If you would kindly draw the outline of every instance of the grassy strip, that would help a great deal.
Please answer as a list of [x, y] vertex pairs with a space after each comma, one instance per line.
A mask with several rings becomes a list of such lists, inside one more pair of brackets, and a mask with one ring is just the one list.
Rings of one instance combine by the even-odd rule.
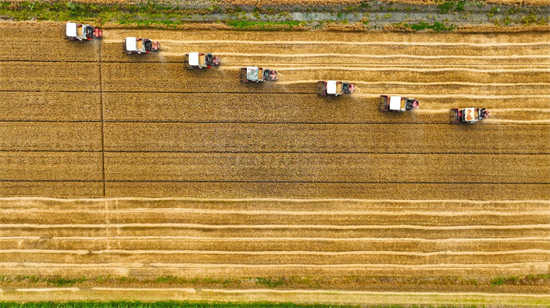
[[[236, 30], [298, 30], [322, 28], [323, 23], [328, 21], [318, 21], [310, 24], [303, 21], [293, 21], [288, 11], [276, 11], [255, 7], [253, 15], [256, 20], [260, 18], [259, 13], [274, 15], [278, 12], [277, 18], [284, 18], [288, 21], [258, 21], [246, 20], [245, 12], [240, 7], [221, 9], [214, 5], [204, 9], [190, 9], [174, 6], [165, 6], [151, 2], [139, 5], [120, 4], [103, 5], [67, 2], [54, 2], [30, 1], [13, 3], [5, 1], [0, 3], [0, 15], [19, 21], [31, 20], [77, 21], [91, 23], [101, 26], [106, 23], [112, 23], [124, 25], [135, 25], [139, 27], [152, 27], [156, 26], [173, 28], [201, 20], [199, 15], [205, 17], [213, 13], [222, 13], [228, 16], [224, 24]], [[507, 10], [501, 20], [495, 16], [501, 9], [495, 6], [487, 14], [495, 26], [506, 26], [513, 24], [528, 26], [533, 25], [544, 25], [548, 24], [550, 17], [541, 16], [537, 18], [538, 9], [531, 9], [529, 14], [514, 19], [509, 15], [517, 13], [520, 9], [513, 9]], [[439, 22], [431, 24], [421, 22], [417, 24], [400, 23], [401, 30], [406, 29], [413, 31], [431, 30], [436, 31], [451, 31], [457, 28], [453, 25], [449, 26]], [[471, 5], [471, 3], [464, 1], [444, 1], [437, 6], [441, 13], [468, 13], [465, 8], [466, 4]], [[370, 8], [368, 4], [363, 3], [355, 7], [349, 7], [338, 12], [338, 18], [345, 12], [352, 12], [359, 11], [366, 14]], [[384, 7], [380, 6], [380, 11], [398, 11], [400, 8]], [[344, 26], [348, 24], [347, 20], [337, 20], [337, 24]], [[403, 10], [409, 14], [412, 7], [408, 7]], [[383, 19], [390, 18], [392, 14], [385, 14]], [[354, 30], [368, 30], [364, 26], [363, 28]], [[362, 21], [366, 25], [369, 21]], [[332, 26], [331, 30], [338, 29]], [[210, 23], [215, 21], [206, 21]]]
[[270, 31], [277, 30], [283, 30], [281, 31], [297, 29], [297, 27], [301, 27], [306, 26], [306, 22], [302, 21], [301, 22], [297, 21], [268, 22], [261, 22], [238, 20], [227, 20], [226, 24], [231, 27], [238, 30], [266, 30]]
[[44, 20], [67, 21], [93, 22], [100, 25], [109, 22], [124, 24], [135, 24], [139, 26], [162, 25], [167, 26], [184, 24], [190, 15], [204, 13], [200, 11], [191, 11], [183, 9], [162, 6], [157, 4], [150, 3], [146, 5], [103, 5], [87, 4], [67, 2], [24, 2], [20, 3], [0, 2], [0, 15], [9, 17], [18, 21], [27, 20]]
[[[163, 276], [152, 279], [140, 279], [136, 277], [115, 277], [109, 276], [68, 278], [62, 277], [53, 278], [49, 277], [27, 276], [0, 276], [0, 286], [8, 286], [12, 284], [43, 284], [60, 287], [67, 286], [92, 284], [99, 285], [109, 285], [113, 284], [120, 285], [141, 284], [164, 285], [216, 286], [236, 288], [245, 285], [272, 288], [288, 287], [319, 288], [328, 283], [322, 279], [303, 277], [251, 277], [216, 279], [210, 278], [188, 278], [173, 276]], [[413, 278], [391, 277], [341, 277], [341, 282], [346, 285], [370, 284], [377, 285], [383, 284], [432, 285], [493, 286], [509, 286], [522, 285], [541, 286], [550, 284], [550, 275], [527, 275], [525, 276], [497, 277], [483, 280], [479, 279], [458, 277], [421, 277]]]
[[448, 26], [447, 26], [443, 23], [439, 22], [435, 22], [431, 24], [424, 22], [420, 22], [416, 24], [411, 24], [405, 23], [397, 24], [398, 27], [403, 30], [424, 31], [429, 30], [437, 32], [451, 31], [457, 28], [456, 25], [452, 24]]

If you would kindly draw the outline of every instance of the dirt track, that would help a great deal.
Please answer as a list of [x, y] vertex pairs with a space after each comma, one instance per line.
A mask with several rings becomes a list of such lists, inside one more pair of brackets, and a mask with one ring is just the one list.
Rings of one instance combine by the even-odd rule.
[[[549, 273], [550, 125], [550, 33], [494, 34], [457, 34], [220, 32], [140, 30], [163, 45], [161, 53], [142, 57], [122, 56], [120, 39], [139, 30], [105, 30], [105, 40], [82, 45], [61, 41], [64, 27], [52, 23], [0, 23], [0, 29], [6, 43], [0, 44], [0, 196], [5, 197], [117, 198], [122, 197], [194, 197], [202, 200], [123, 200], [71, 201], [6, 198], [0, 201], [0, 252], [4, 261], [0, 265], [4, 275], [83, 275], [239, 277], [322, 276], [445, 276], [490, 277]], [[402, 94], [420, 99], [420, 110], [405, 114], [382, 114], [376, 109], [379, 94]], [[281, 80], [277, 83], [247, 86], [237, 82], [237, 68], [253, 64], [278, 69]], [[494, 117], [472, 126], [448, 125], [449, 107], [486, 106]], [[189, 71], [183, 68], [181, 54], [194, 50], [219, 53], [225, 64], [217, 70]], [[322, 79], [342, 79], [357, 82], [357, 93], [336, 99], [316, 97], [314, 81]], [[15, 54], [12, 48], [32, 36], [33, 40]], [[242, 198], [246, 201], [215, 200], [211, 198]], [[529, 292], [518, 286], [517, 293]], [[536, 287], [540, 294], [548, 289]]]

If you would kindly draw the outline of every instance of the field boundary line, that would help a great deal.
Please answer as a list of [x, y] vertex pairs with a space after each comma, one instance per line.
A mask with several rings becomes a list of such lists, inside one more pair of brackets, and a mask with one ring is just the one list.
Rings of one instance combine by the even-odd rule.
[[246, 250], [242, 251], [230, 250], [225, 251], [221, 250], [142, 250], [112, 249], [90, 250], [76, 249], [66, 250], [32, 249], [2, 249], [0, 254], [10, 254], [14, 253], [31, 254], [70, 254], [74, 255], [103, 254], [112, 254], [145, 255], [149, 254], [162, 255], [184, 254], [225, 255], [309, 255], [332, 256], [357, 255], [381, 255], [404, 256], [445, 256], [452, 255], [456, 256], [487, 255], [506, 255], [529, 254], [546, 254], [550, 255], [550, 250], [542, 249], [527, 249], [515, 250], [493, 251], [439, 251], [427, 252], [405, 251], [385, 251], [381, 250], [377, 251], [366, 250], [348, 251], [310, 251], [288, 250], [276, 250], [250, 251]]
[[[431, 269], [469, 269], [473, 268], [480, 269], [492, 269], [496, 266], [503, 268], [517, 269], [521, 269], [531, 265], [535, 265], [548, 266], [548, 262], [505, 263], [478, 264], [472, 263], [450, 263], [428, 264], [369, 264], [367, 269], [364, 264], [358, 263], [336, 264], [310, 264], [302, 263], [298, 264], [292, 263], [270, 264], [254, 264], [232, 263], [170, 263], [152, 262], [147, 264], [156, 268], [171, 269], [217, 268], [245, 268], [249, 267], [266, 268], [280, 268], [284, 269], [291, 268], [320, 268], [343, 269], [363, 269], [374, 270], [391, 268], [398, 269], [410, 268]], [[137, 268], [139, 269], [144, 267], [144, 263], [103, 263], [99, 264], [95, 263], [55, 263], [8, 262], [4, 263], [0, 263], [0, 268], [16, 268], [21, 266], [31, 268], [65, 268], [69, 267], [74, 268], [117, 268], [121, 267], [126, 268]]]
[[[106, 207], [105, 212], [114, 213], [174, 213], [197, 214], [235, 214], [258, 215], [289, 215], [296, 216], [319, 215], [372, 215], [395, 216], [408, 216], [412, 215], [423, 216], [441, 216], [445, 217], [464, 216], [484, 216], [488, 215], [501, 216], [529, 216], [534, 215], [539, 216], [550, 215], [550, 211], [533, 211], [511, 212], [503, 212], [502, 210], [490, 211], [452, 211], [356, 211], [350, 211], [346, 210], [340, 211], [309, 211], [299, 210], [295, 211], [283, 210], [279, 211], [275, 210], [226, 210], [208, 209], [186, 208], [148, 208], [138, 207], [119, 210], [110, 210]], [[96, 210], [88, 210], [84, 209], [80, 210], [52, 209], [21, 209], [23, 210], [5, 209], [0, 209], [0, 213], [95, 213], [99, 212]]]
[[226, 202], [262, 202], [266, 201], [285, 202], [301, 202], [305, 203], [332, 202], [345, 202], [368, 203], [372, 202], [395, 203], [423, 203], [427, 202], [438, 203], [444, 202], [461, 203], [492, 204], [490, 203], [540, 203], [550, 205], [550, 200], [543, 199], [525, 200], [468, 200], [446, 199], [431, 199], [415, 200], [393, 199], [364, 199], [342, 198], [325, 198], [311, 199], [289, 198], [207, 198], [185, 197], [164, 197], [160, 198], [148, 197], [121, 197], [99, 198], [63, 198], [41, 197], [0, 197], [0, 201], [11, 201], [15, 200], [24, 201], [30, 200], [41, 201], [54, 201], [63, 202], [86, 201], [94, 201], [94, 202], [123, 200], [128, 201], [167, 201], [171, 200], [176, 201], [196, 201], [209, 202], [213, 201]]
[[[527, 242], [550, 241], [550, 237], [530, 237], [508, 238], [432, 238], [428, 239], [424, 238], [367, 238], [363, 237], [355, 238], [340, 238], [318, 237], [204, 237], [182, 236], [92, 236], [88, 237], [78, 236], [73, 237], [65, 236], [54, 236], [47, 239], [51, 241], [62, 240], [94, 241], [103, 239], [108, 240], [153, 240], [157, 241], [164, 240], [181, 240], [204, 241], [256, 241], [260, 240], [265, 241], [315, 241], [338, 242], [360, 242], [364, 241], [375, 242], [424, 242], [428, 243], [432, 242], [436, 243], [445, 242], [515, 242], [520, 241]], [[0, 242], [14, 240], [40, 240], [44, 237], [36, 236], [24, 236], [18, 237], [14, 236], [0, 237]]]
[[[342, 294], [389, 295], [421, 295], [452, 296], [460, 295], [477, 296], [486, 296], [497, 297], [501, 296], [522, 297], [533, 297], [550, 298], [549, 294], [531, 293], [526, 294], [516, 293], [495, 293], [473, 292], [451, 292], [447, 293], [441, 292], [395, 292], [373, 291], [332, 290], [328, 289], [321, 290], [295, 289], [275, 290], [277, 289], [216, 289], [201, 288], [200, 292], [238, 293], [301, 293], [324, 294]], [[194, 293], [198, 291], [194, 288], [128, 288], [106, 287], [86, 287], [83, 291], [95, 290], [100, 291], [169, 291], [190, 292]], [[79, 287], [63, 287], [59, 288], [26, 288], [10, 289], [10, 291], [27, 292], [69, 291], [82, 291]]]
[[211, 229], [323, 229], [346, 230], [392, 229], [438, 230], [473, 230], [480, 229], [484, 230], [499, 229], [550, 229], [550, 224], [518, 225], [475, 225], [453, 226], [433, 226], [411, 225], [276, 225], [272, 224], [258, 225], [217, 225], [197, 224], [175, 223], [126, 223], [120, 224], [118, 223], [100, 224], [34, 224], [22, 223], [24, 224], [0, 224], [0, 228], [35, 228], [39, 229], [50, 228], [100, 228], [115, 227], [119, 228], [130, 227], [143, 227], [147, 228], [154, 227], [167, 227], [188, 228]]

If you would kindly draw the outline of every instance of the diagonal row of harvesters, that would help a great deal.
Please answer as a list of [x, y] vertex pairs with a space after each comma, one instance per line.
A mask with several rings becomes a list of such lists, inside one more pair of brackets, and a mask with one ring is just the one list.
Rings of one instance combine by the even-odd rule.
[[[416, 99], [397, 96], [380, 95], [379, 110], [382, 112], [403, 112], [412, 110], [419, 107], [419, 103]], [[128, 37], [123, 40], [122, 49], [123, 53], [128, 55], [139, 54], [146, 54], [160, 51], [160, 43], [146, 38]], [[254, 66], [240, 68], [239, 77], [240, 82], [245, 83], [259, 83], [278, 80], [277, 71], [271, 69]], [[71, 41], [87, 41], [102, 38], [103, 34], [102, 30], [97, 29], [89, 25], [74, 23], [67, 23], [65, 38]], [[454, 108], [450, 110], [450, 121], [453, 124], [466, 123], [474, 123], [489, 117], [490, 113], [484, 108]], [[210, 53], [195, 52], [185, 53], [184, 64], [189, 69], [206, 69], [219, 66], [221, 63], [221, 58]], [[352, 94], [355, 89], [355, 85], [348, 82], [329, 80], [327, 81], [317, 81], [317, 94], [321, 96], [338, 96], [346, 94]]]

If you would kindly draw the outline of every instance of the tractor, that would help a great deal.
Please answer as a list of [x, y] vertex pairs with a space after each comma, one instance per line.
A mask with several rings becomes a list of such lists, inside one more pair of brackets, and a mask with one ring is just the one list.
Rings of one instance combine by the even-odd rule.
[[96, 29], [89, 25], [84, 25], [70, 22], [66, 24], [66, 33], [65, 38], [70, 41], [87, 41], [92, 40], [95, 38], [101, 38], [103, 33], [101, 29]]
[[214, 56], [210, 53], [190, 52], [189, 54], [185, 54], [185, 58], [184, 63], [188, 69], [197, 69], [210, 68], [213, 66], [218, 66], [221, 64], [221, 60], [218, 56]]
[[273, 81], [277, 81], [277, 71], [266, 68], [266, 69], [259, 67], [244, 67], [246, 68], [241, 68], [240, 73], [240, 82], [244, 83], [253, 82], [260, 83], [258, 82]]
[[450, 110], [450, 120], [452, 124], [469, 123], [473, 123], [481, 120], [485, 118], [489, 118], [490, 112], [484, 108], [466, 108], [462, 109], [454, 108]]
[[153, 52], [158, 52], [160, 48], [160, 44], [156, 41], [151, 41], [150, 39], [144, 38], [128, 37], [125, 39], [123, 39], [123, 44], [122, 48], [124, 54], [130, 55], [135, 54], [141, 54]]
[[391, 111], [392, 112], [402, 112], [411, 110], [420, 106], [418, 100], [406, 98], [407, 97], [381, 95], [380, 98], [379, 110], [383, 112]]
[[317, 81], [317, 94], [323, 96], [327, 95], [336, 96], [345, 94], [349, 94], [354, 93], [355, 85], [345, 82], [329, 80], [330, 81]]

